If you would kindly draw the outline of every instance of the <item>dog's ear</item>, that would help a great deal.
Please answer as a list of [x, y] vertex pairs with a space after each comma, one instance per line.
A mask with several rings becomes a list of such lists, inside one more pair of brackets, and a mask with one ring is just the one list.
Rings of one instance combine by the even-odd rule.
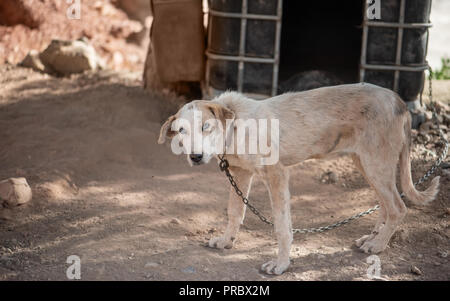
[[171, 138], [176, 135], [176, 132], [171, 129], [173, 121], [175, 121], [176, 117], [177, 116], [173, 115], [169, 117], [161, 127], [160, 132], [160, 134], [158, 140], [158, 144], [161, 144], [165, 142], [165, 139], [166, 137]]
[[223, 105], [222, 104], [211, 102], [207, 102], [206, 106], [217, 119], [221, 120], [222, 124], [225, 125], [227, 119], [234, 120], [235, 118], [235, 113]]

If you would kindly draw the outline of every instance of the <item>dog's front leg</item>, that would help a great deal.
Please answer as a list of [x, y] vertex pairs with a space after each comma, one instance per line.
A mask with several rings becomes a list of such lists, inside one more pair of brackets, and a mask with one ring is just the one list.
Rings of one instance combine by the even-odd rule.
[[[230, 193], [227, 212], [228, 212], [228, 223], [224, 235], [222, 236], [211, 238], [209, 242], [209, 246], [215, 248], [232, 248], [241, 224], [244, 218], [245, 212], [245, 206], [241, 198], [236, 193], [234, 188], [230, 186]], [[230, 170], [236, 183], [241, 191], [242, 191], [247, 198], [250, 191], [253, 174], [251, 172], [235, 167], [230, 167]]]
[[289, 174], [287, 169], [277, 166], [273, 167], [267, 167], [264, 172], [265, 183], [267, 187], [271, 201], [276, 236], [278, 243], [278, 255], [277, 259], [268, 262], [262, 265], [261, 269], [268, 274], [275, 274], [280, 275], [290, 266], [290, 251], [293, 238], [290, 210]]

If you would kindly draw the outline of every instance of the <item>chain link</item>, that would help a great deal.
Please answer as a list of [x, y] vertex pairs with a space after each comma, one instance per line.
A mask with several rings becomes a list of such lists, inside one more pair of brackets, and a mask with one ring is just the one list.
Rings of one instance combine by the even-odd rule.
[[[433, 101], [432, 96], [432, 72], [430, 67], [429, 82], [429, 90], [430, 108], [431, 106], [434, 122], [436, 123], [440, 138], [444, 145], [444, 149], [438, 159], [426, 173], [413, 185], [416, 186], [426, 181], [436, 170], [447, 156], [449, 144], [443, 133], [437, 116], [436, 105]], [[230, 172], [228, 162], [224, 155], [217, 155], [220, 161], [219, 166], [221, 171], [225, 173], [231, 185], [234, 189], [237, 195], [241, 198], [243, 203], [264, 223], [273, 226], [274, 224], [263, 215], [257, 208], [252, 205], [244, 194], [239, 188]], [[295, 228], [292, 230], [293, 234], [302, 233], [300, 234], [313, 233], [319, 233], [334, 229], [379, 210], [380, 206], [376, 204], [376, 206], [345, 219], [329, 225], [315, 228]], [[404, 198], [404, 193], [401, 193], [400, 197]]]

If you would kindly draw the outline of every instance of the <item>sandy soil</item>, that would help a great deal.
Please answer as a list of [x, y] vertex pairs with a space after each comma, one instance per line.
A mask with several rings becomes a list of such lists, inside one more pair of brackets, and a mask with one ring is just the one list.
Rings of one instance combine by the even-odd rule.
[[[60, 79], [9, 66], [0, 66], [0, 179], [25, 175], [33, 189], [34, 197], [31, 203], [12, 209], [0, 209], [0, 280], [66, 280], [67, 256], [78, 255], [81, 259], [81, 276], [83, 280], [367, 280], [368, 256], [355, 248], [353, 241], [371, 230], [378, 213], [374, 214], [332, 231], [321, 234], [295, 236], [292, 252], [292, 265], [286, 273], [278, 277], [269, 277], [259, 272], [260, 265], [275, 256], [276, 246], [272, 230], [248, 212], [234, 250], [215, 250], [204, 247], [207, 240], [223, 231], [226, 221], [227, 180], [214, 163], [190, 169], [184, 157], [172, 155], [169, 145], [156, 145], [160, 124], [182, 101], [166, 96], [149, 94], [141, 89], [138, 75], [105, 72]], [[437, 201], [425, 208], [409, 207], [408, 215], [385, 252], [379, 255], [381, 262], [381, 276], [388, 280], [450, 280], [449, 243], [450, 232], [448, 215], [450, 178], [447, 174], [442, 177], [442, 187]], [[309, 161], [292, 170], [291, 183], [293, 223], [295, 227], [310, 227], [328, 224], [376, 205], [376, 196], [346, 157], [330, 161]], [[256, 182], [250, 198], [266, 215], [270, 215], [268, 197], [262, 184]], [[415, 180], [430, 166], [431, 160], [414, 159], [413, 173]], [[332, 170], [339, 178], [334, 184], [321, 183], [321, 175]], [[421, 275], [410, 273], [411, 264], [420, 269]]]

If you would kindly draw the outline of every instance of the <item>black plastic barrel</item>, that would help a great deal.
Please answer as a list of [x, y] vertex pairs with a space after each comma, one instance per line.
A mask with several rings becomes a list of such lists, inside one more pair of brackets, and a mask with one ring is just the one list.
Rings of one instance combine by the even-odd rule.
[[[396, 65], [396, 58], [398, 33], [398, 29], [394, 27], [386, 27], [368, 26], [366, 61], [367, 65]], [[426, 57], [428, 34], [427, 26], [412, 28], [404, 28], [403, 31], [400, 66], [410, 66], [414, 67], [426, 65]], [[424, 70], [417, 71], [399, 71], [398, 86], [397, 92], [406, 101], [413, 101], [417, 99], [423, 88], [424, 78]], [[405, 0], [404, 24], [419, 23], [428, 23], [429, 19], [431, 4], [431, 0]], [[395, 84], [395, 71], [389, 70], [374, 70], [369, 68], [365, 71], [363, 81], [371, 83], [394, 90]], [[380, 0], [381, 10], [381, 20], [371, 20], [377, 22], [382, 22], [399, 23], [400, 19], [401, 0]]]
[[[208, 34], [208, 54], [233, 57], [237, 59], [219, 59], [209, 56], [208, 61], [209, 86], [217, 90], [224, 91], [228, 89], [238, 90], [239, 63], [237, 57], [270, 59], [274, 58], [276, 49], [276, 21], [259, 19], [247, 18], [245, 29], [244, 51], [240, 54], [241, 24], [242, 18], [218, 15], [213, 12], [242, 14], [242, 0], [209, 0], [210, 12]], [[273, 64], [265, 62], [244, 62], [241, 92], [271, 95], [273, 80]], [[277, 16], [278, 0], [247, 0], [247, 14], [258, 15]]]

